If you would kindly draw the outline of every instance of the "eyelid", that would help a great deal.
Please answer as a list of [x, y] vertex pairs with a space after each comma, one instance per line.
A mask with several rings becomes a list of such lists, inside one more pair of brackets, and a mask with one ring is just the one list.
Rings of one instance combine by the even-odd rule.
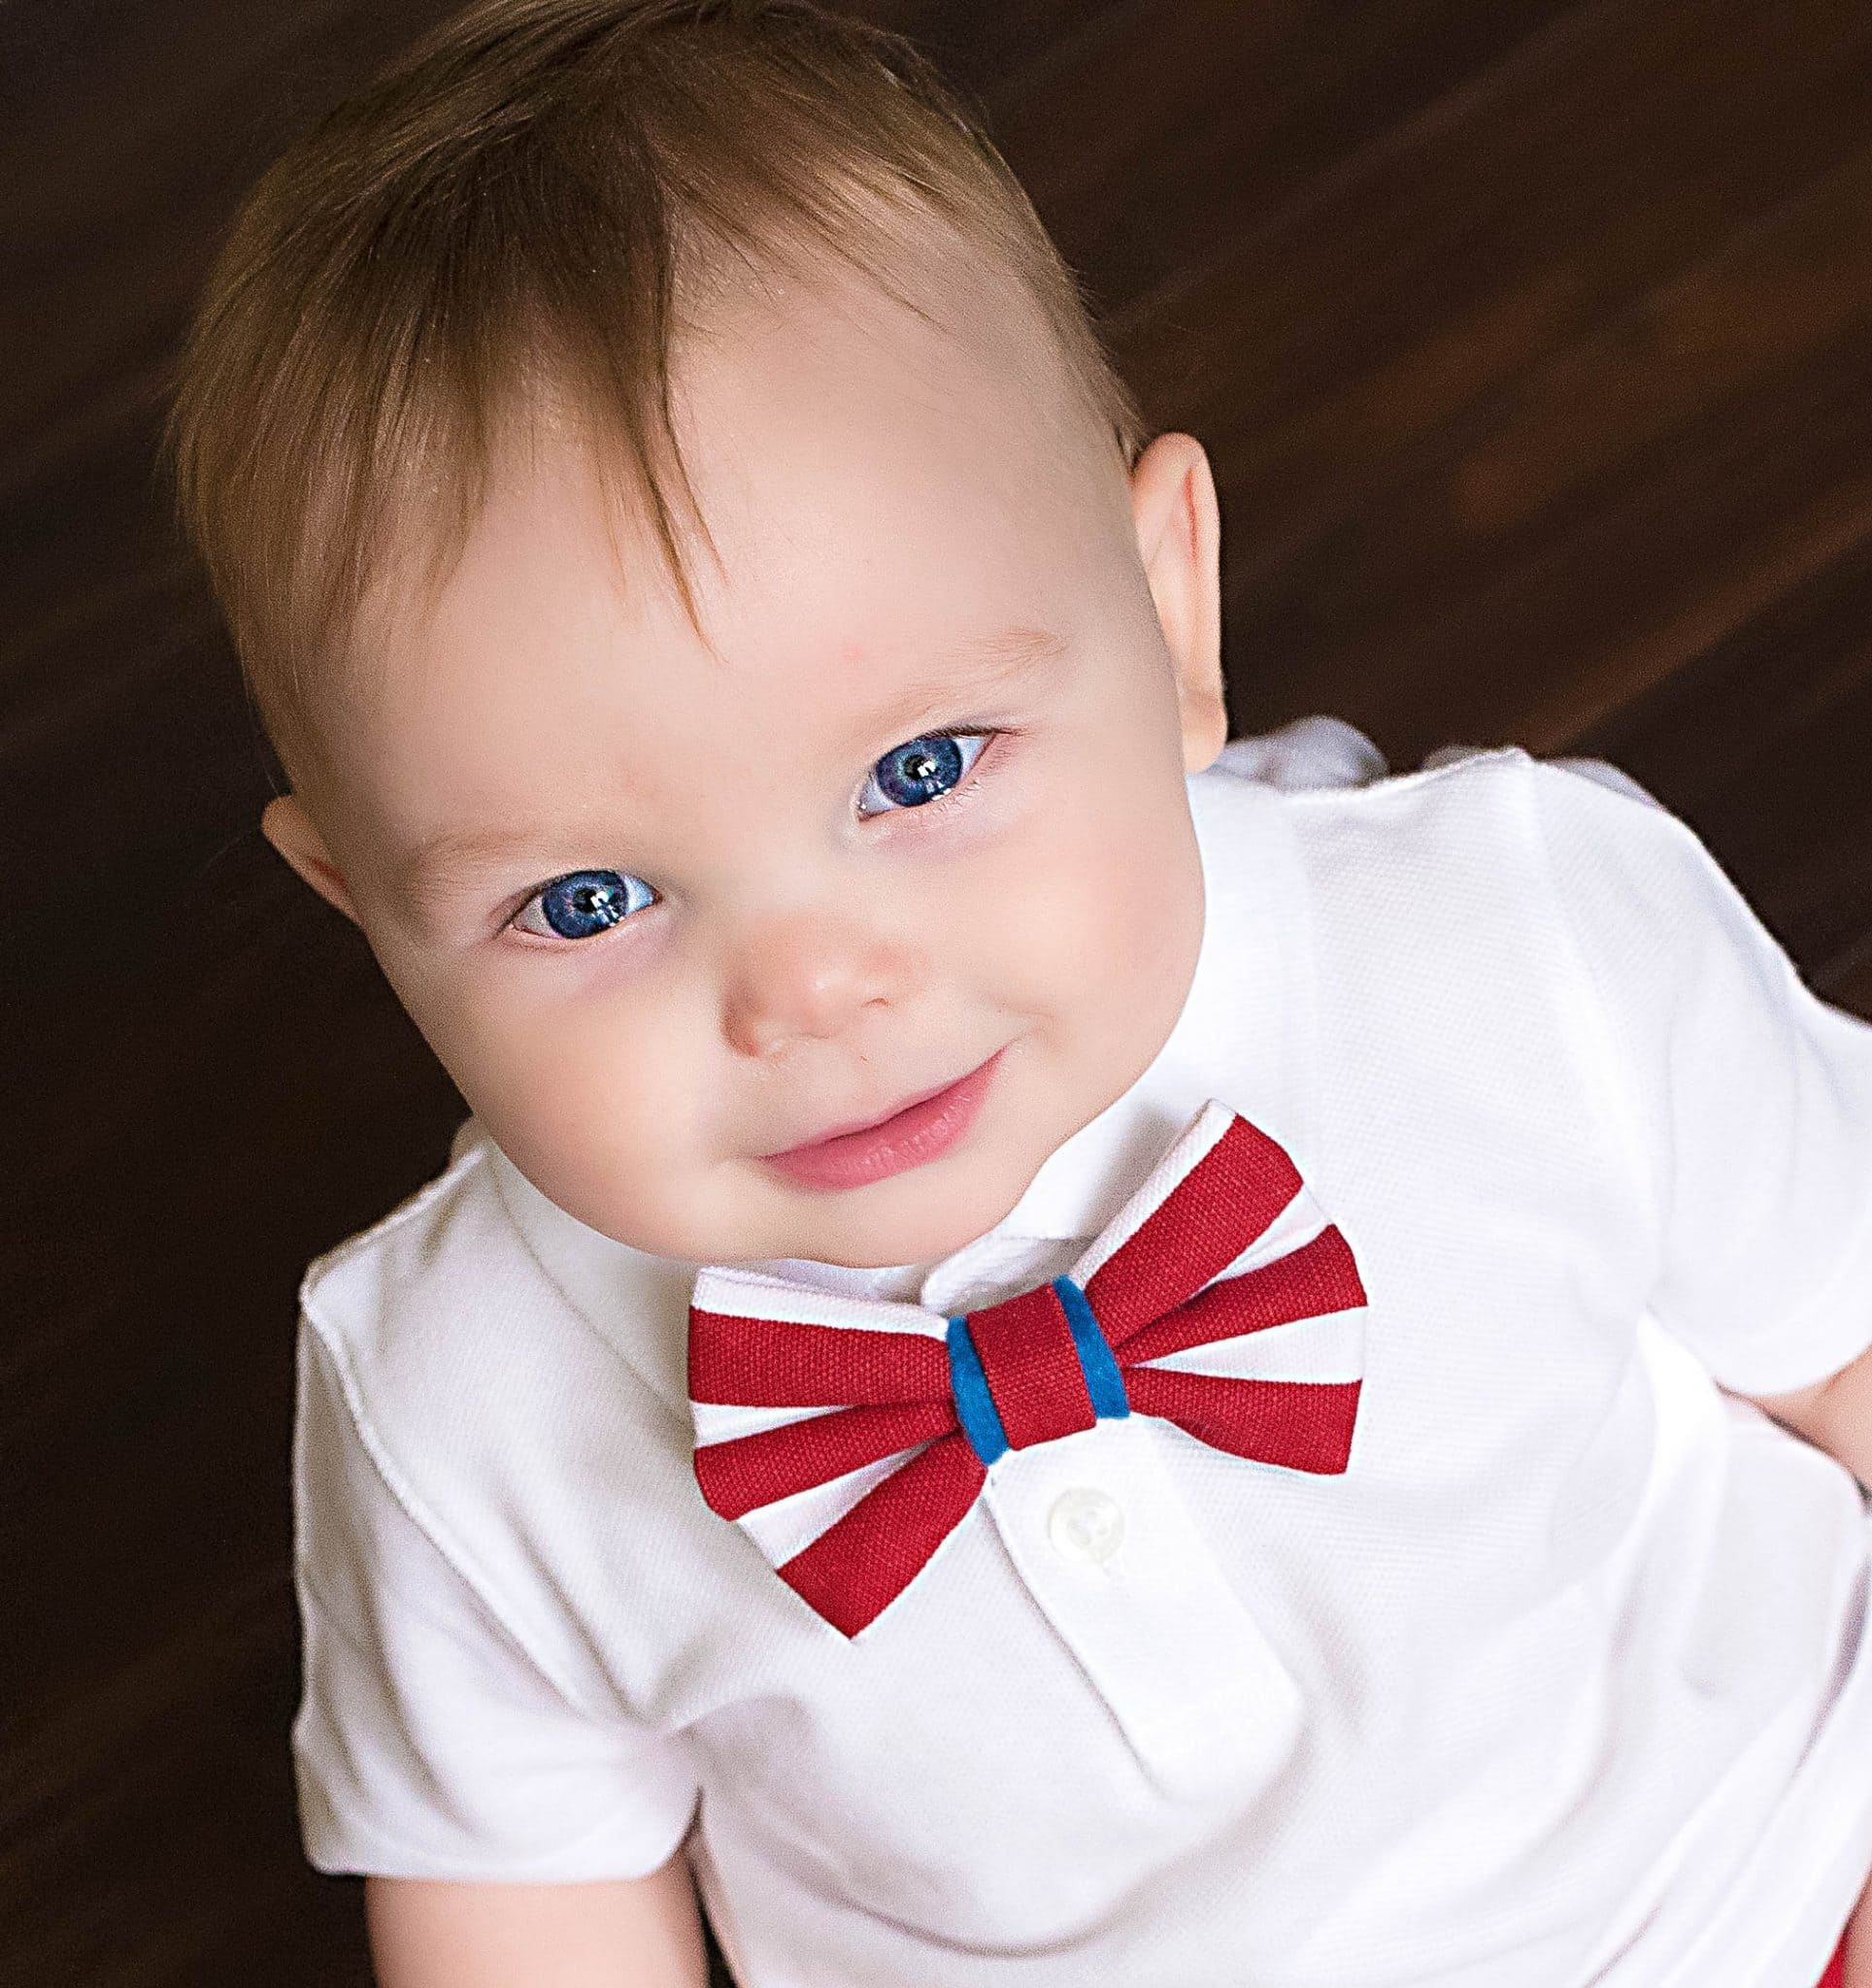
[[[501, 930], [516, 932], [522, 943], [530, 943], [555, 949], [586, 948], [635, 921], [664, 899], [645, 878], [608, 866], [588, 865], [556, 874], [532, 889], [501, 922]], [[534, 931], [518, 924], [518, 918], [555, 885], [572, 878], [588, 874], [618, 877], [650, 893], [647, 902], [627, 910], [612, 923], [581, 938], [569, 938], [558, 933]]]
[[853, 805], [861, 820], [875, 820], [896, 815], [928, 815], [953, 802], [974, 784], [979, 769], [993, 742], [1008, 732], [1010, 727], [977, 723], [927, 727], [890, 746], [872, 763], [858, 788], [858, 804], [874, 779], [877, 765], [890, 753], [923, 739], [979, 739], [982, 743], [973, 759], [965, 767], [957, 785], [919, 806], [903, 808], [886, 807], [865, 812], [857, 803]]

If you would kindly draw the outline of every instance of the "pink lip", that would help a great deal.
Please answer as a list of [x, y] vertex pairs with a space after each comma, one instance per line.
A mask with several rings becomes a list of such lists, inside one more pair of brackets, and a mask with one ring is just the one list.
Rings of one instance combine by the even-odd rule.
[[853, 1187], [881, 1179], [934, 1160], [958, 1143], [972, 1123], [1003, 1052], [998, 1051], [962, 1078], [868, 1124], [839, 1130], [817, 1140], [763, 1157], [805, 1185], [833, 1188]]

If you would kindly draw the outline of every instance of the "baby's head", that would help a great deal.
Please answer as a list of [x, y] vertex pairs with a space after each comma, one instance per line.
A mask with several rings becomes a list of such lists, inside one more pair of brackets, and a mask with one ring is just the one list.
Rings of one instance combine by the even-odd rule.
[[1185, 1003], [1202, 933], [1202, 879], [1184, 781], [1222, 745], [1216, 495], [1199, 444], [1143, 430], [1024, 195], [906, 44], [803, 6], [512, 0], [457, 17], [282, 160], [251, 193], [207, 291], [169, 431], [184, 506], [292, 790], [267, 806], [264, 832], [299, 874], [359, 924], [394, 989], [501, 1149], [551, 1200], [635, 1246], [698, 1261], [798, 1256], [864, 1266], [928, 1261], [993, 1226], [1059, 1143], [1117, 1099], [1155, 1057]]

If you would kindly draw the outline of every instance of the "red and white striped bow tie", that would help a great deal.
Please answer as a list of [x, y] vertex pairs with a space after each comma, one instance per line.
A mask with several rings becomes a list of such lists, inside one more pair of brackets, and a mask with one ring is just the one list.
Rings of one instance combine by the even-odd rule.
[[701, 1272], [689, 1311], [688, 1378], [696, 1430], [695, 1474], [709, 1507], [745, 1527], [784, 1580], [842, 1634], [855, 1637], [902, 1593], [969, 1511], [991, 1467], [1004, 1455], [1136, 1412], [1164, 1419], [1210, 1446], [1263, 1464], [1326, 1474], [1346, 1470], [1361, 1385], [1362, 1333], [1302, 1337], [1271, 1362], [1282, 1377], [1243, 1375], [1266, 1342], [1245, 1343], [1269, 1329], [1362, 1309], [1366, 1299], [1349, 1244], [1317, 1209], [1284, 1148], [1226, 1106], [1212, 1100], [1068, 1276], [954, 1319], [914, 1305], [847, 1297], [723, 1267]]

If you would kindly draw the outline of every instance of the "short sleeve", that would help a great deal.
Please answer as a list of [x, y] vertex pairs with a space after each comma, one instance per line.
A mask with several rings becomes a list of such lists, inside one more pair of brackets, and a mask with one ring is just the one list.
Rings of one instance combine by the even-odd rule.
[[358, 1428], [338, 1355], [303, 1314], [299, 1326], [297, 1420], [294, 1439], [295, 1576], [302, 1624], [303, 1690], [291, 1736], [302, 1833], [309, 1861], [320, 1872], [466, 1879], [558, 1881], [644, 1875], [662, 1865], [683, 1840], [697, 1793], [681, 1739], [658, 1734], [612, 1704], [581, 1706], [537, 1662], [394, 1492]]
[[1831, 1375], [1872, 1343], [1872, 1026], [1819, 999], [1691, 829], [1647, 796], [1530, 759], [1527, 770], [1552, 876], [1600, 1019], [1608, 1084], [1633, 1137], [1658, 1225], [1658, 1276], [1651, 1304], [1662, 1325], [1700, 1357], [1719, 1383], [1744, 1395], [1790, 1392]]

